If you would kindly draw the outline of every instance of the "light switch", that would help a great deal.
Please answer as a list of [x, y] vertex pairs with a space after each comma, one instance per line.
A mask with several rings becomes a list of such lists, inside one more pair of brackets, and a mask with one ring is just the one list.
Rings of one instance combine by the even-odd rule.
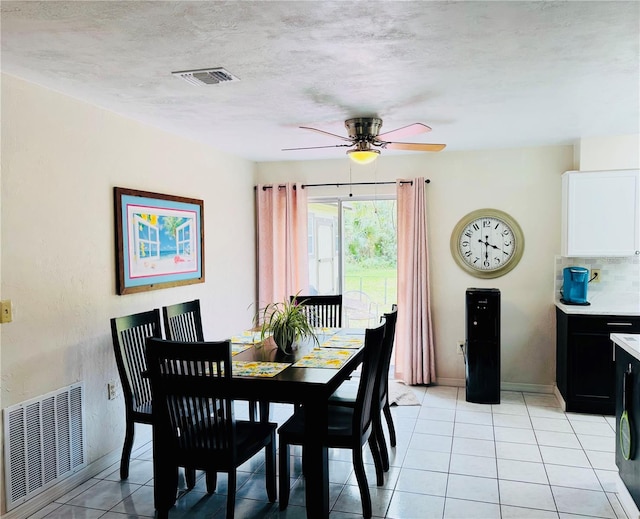
[[0, 323], [8, 323], [12, 321], [12, 308], [10, 300], [2, 300], [0, 303]]

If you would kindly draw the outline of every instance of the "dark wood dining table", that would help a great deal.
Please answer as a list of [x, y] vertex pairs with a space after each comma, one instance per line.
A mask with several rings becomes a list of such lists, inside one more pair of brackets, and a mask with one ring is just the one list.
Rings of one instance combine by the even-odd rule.
[[[273, 377], [233, 377], [233, 396], [238, 399], [258, 399], [263, 403], [287, 403], [302, 404], [305, 408], [305, 443], [303, 447], [305, 468], [305, 484], [307, 519], [328, 518], [330, 510], [329, 495], [328, 450], [321, 431], [327, 431], [328, 415], [328, 400], [331, 394], [346, 380], [362, 361], [362, 347], [354, 351], [353, 355], [338, 369], [313, 367], [296, 367], [292, 365], [311, 351], [316, 346], [312, 341], [299, 346], [292, 355], [285, 355], [277, 349], [273, 341], [269, 340], [257, 347], [252, 347], [234, 356], [233, 360], [251, 360], [273, 362], [284, 362], [293, 364]], [[336, 335], [356, 335], [364, 339], [364, 329], [338, 329]], [[318, 335], [320, 344], [331, 336], [322, 333]]]
[[[289, 403], [305, 405], [305, 442], [303, 446], [305, 473], [306, 510], [308, 519], [328, 518], [330, 513], [329, 496], [328, 452], [322, 431], [327, 431], [328, 417], [328, 400], [331, 394], [346, 380], [362, 361], [363, 346], [352, 350], [353, 354], [338, 368], [314, 367], [297, 367], [292, 365], [312, 351], [318, 345], [311, 341], [301, 345], [290, 355], [286, 355], [277, 348], [272, 340], [268, 339], [263, 343], [253, 345], [233, 356], [233, 361], [254, 361], [291, 363], [288, 367], [272, 377], [249, 376], [239, 376], [233, 375], [231, 384], [225, 386], [223, 395], [238, 400], [259, 400], [263, 411], [267, 408], [269, 403]], [[364, 340], [364, 329], [339, 329], [332, 334], [319, 333], [318, 338], [321, 343], [334, 335], [357, 336]]]

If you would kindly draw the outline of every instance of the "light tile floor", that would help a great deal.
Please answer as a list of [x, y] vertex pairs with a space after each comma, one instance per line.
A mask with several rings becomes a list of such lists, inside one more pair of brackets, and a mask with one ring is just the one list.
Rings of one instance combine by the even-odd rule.
[[[372, 461], [367, 450], [367, 464], [375, 517], [394, 519], [464, 518], [493, 519], [562, 519], [591, 517], [625, 519], [626, 515], [617, 497], [614, 477], [617, 472], [614, 459], [615, 439], [613, 417], [567, 413], [561, 410], [554, 396], [503, 391], [499, 406], [466, 403], [464, 388], [436, 386], [427, 388], [413, 388], [422, 405], [391, 408], [399, 440], [397, 447], [391, 451], [391, 468], [382, 487], [376, 487]], [[154, 517], [151, 446], [146, 442], [133, 453], [129, 481], [120, 481], [116, 464], [33, 515], [31, 519], [128, 519]], [[299, 449], [293, 451], [290, 505], [286, 511], [279, 512], [277, 503], [269, 503], [265, 493], [262, 454], [242, 466], [239, 473], [236, 512], [237, 518], [304, 518], [304, 478], [300, 475], [301, 461]], [[331, 519], [361, 518], [361, 505], [349, 451], [331, 450], [330, 479]], [[201, 474], [195, 489], [186, 491], [183, 480], [176, 507], [170, 511], [170, 519], [185, 518], [194, 519], [223, 517], [226, 500], [226, 476], [220, 475], [217, 493], [207, 496]], [[272, 419], [282, 423], [291, 411], [291, 406], [273, 405]]]

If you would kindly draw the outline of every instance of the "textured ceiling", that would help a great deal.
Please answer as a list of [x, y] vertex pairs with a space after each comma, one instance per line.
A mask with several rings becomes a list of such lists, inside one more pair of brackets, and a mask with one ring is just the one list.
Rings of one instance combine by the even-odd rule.
[[[434, 131], [405, 140], [448, 144], [446, 151], [574, 143], [578, 138], [640, 133], [640, 2], [587, 2], [285, 1], [235, 2], [89, 1], [1, 1], [2, 71], [165, 130], [201, 141], [225, 151], [256, 161], [336, 158], [344, 155], [344, 148], [283, 152], [282, 148], [339, 144], [336, 139], [297, 128], [303, 124], [346, 136], [345, 118], [375, 115], [384, 119], [382, 133], [417, 121], [430, 125]], [[199, 87], [172, 76], [172, 71], [220, 66], [239, 78], [241, 82]]]

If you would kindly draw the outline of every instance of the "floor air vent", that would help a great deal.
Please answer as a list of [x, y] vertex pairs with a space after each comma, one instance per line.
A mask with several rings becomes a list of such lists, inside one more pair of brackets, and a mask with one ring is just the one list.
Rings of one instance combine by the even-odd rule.
[[54, 484], [86, 466], [86, 448], [84, 422], [84, 403], [82, 383], [78, 383], [4, 409], [5, 473], [7, 511], [23, 503]]
[[206, 85], [211, 85], [228, 82], [239, 81], [239, 79], [227, 71], [223, 68], [214, 68], [210, 69], [205, 69], [171, 72], [175, 76], [180, 77], [191, 84], [199, 86]]

